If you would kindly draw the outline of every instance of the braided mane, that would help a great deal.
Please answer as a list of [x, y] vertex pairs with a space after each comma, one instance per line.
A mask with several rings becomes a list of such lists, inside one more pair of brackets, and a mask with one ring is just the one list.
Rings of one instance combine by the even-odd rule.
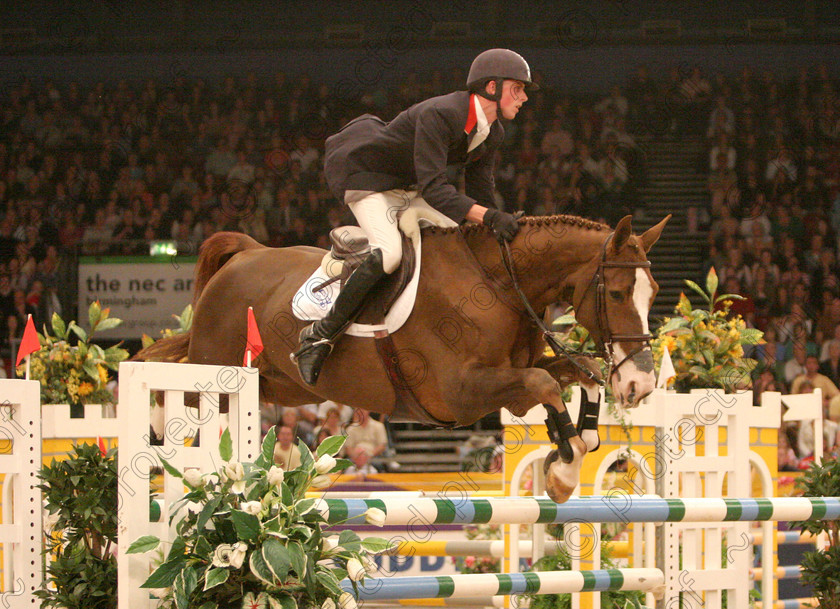
[[[521, 226], [532, 226], [555, 225], [560, 224], [598, 231], [611, 230], [610, 226], [577, 216], [559, 214], [548, 216], [526, 216], [519, 219], [518, 221]], [[486, 225], [480, 224], [469, 223], [455, 227], [427, 227], [423, 229], [433, 233], [450, 234], [457, 232], [467, 235], [478, 233], [490, 232], [490, 229]]]

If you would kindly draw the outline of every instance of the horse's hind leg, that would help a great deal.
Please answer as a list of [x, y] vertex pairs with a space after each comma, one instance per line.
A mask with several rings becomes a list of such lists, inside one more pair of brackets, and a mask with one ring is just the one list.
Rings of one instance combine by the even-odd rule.
[[555, 502], [562, 503], [568, 499], [577, 487], [583, 458], [587, 451], [587, 446], [578, 434], [575, 426], [571, 421], [562, 399], [560, 385], [546, 370], [537, 368], [521, 369], [505, 369], [480, 368], [471, 370], [462, 377], [462, 401], [464, 407], [483, 412], [490, 412], [506, 406], [514, 415], [520, 416], [538, 403], [542, 403], [550, 414], [546, 424], [554, 431], [552, 438], [559, 447], [548, 456], [545, 463], [547, 493]]

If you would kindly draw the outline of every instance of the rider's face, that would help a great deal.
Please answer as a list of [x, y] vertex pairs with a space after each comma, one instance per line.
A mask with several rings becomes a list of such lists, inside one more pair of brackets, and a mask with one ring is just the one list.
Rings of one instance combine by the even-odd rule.
[[526, 102], [528, 98], [525, 92], [525, 87], [522, 82], [513, 80], [505, 80], [503, 83], [500, 105], [503, 118], [510, 120], [514, 119], [522, 105]]

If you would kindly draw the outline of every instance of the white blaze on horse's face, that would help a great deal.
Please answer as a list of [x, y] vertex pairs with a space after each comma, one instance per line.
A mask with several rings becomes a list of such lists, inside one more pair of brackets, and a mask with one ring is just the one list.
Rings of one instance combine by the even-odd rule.
[[[621, 365], [612, 376], [613, 389], [614, 393], [619, 399], [622, 406], [627, 407], [635, 407], [639, 401], [653, 391], [655, 384], [652, 355], [649, 347], [646, 348]], [[651, 302], [654, 292], [649, 273], [643, 268], [637, 268], [635, 272], [635, 280], [632, 298], [634, 306], [640, 318], [642, 334], [649, 334], [649, 327], [648, 318]], [[638, 346], [638, 343], [614, 343], [616, 365], [623, 361], [627, 354]]]

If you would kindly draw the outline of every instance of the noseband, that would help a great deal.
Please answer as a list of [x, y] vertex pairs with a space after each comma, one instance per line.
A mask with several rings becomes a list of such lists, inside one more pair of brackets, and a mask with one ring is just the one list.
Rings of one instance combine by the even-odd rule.
[[[505, 267], [512, 281], [513, 286], [520, 298], [529, 316], [542, 332], [546, 341], [556, 356], [563, 355], [591, 381], [603, 386], [622, 365], [650, 345], [652, 334], [615, 334], [611, 332], [606, 304], [606, 287], [604, 279], [604, 270], [608, 268], [650, 268], [650, 261], [631, 262], [613, 261], [606, 261], [606, 249], [614, 235], [614, 231], [604, 240], [600, 262], [581, 300], [581, 305], [590, 291], [594, 287], [597, 331], [597, 338], [600, 354], [606, 362], [609, 370], [606, 379], [600, 379], [592, 372], [574, 359], [575, 353], [557, 341], [553, 332], [546, 327], [541, 318], [537, 316], [518, 284], [517, 278], [509, 245], [506, 241], [500, 242], [501, 256]], [[640, 344], [614, 366], [614, 342], [636, 342]]]

